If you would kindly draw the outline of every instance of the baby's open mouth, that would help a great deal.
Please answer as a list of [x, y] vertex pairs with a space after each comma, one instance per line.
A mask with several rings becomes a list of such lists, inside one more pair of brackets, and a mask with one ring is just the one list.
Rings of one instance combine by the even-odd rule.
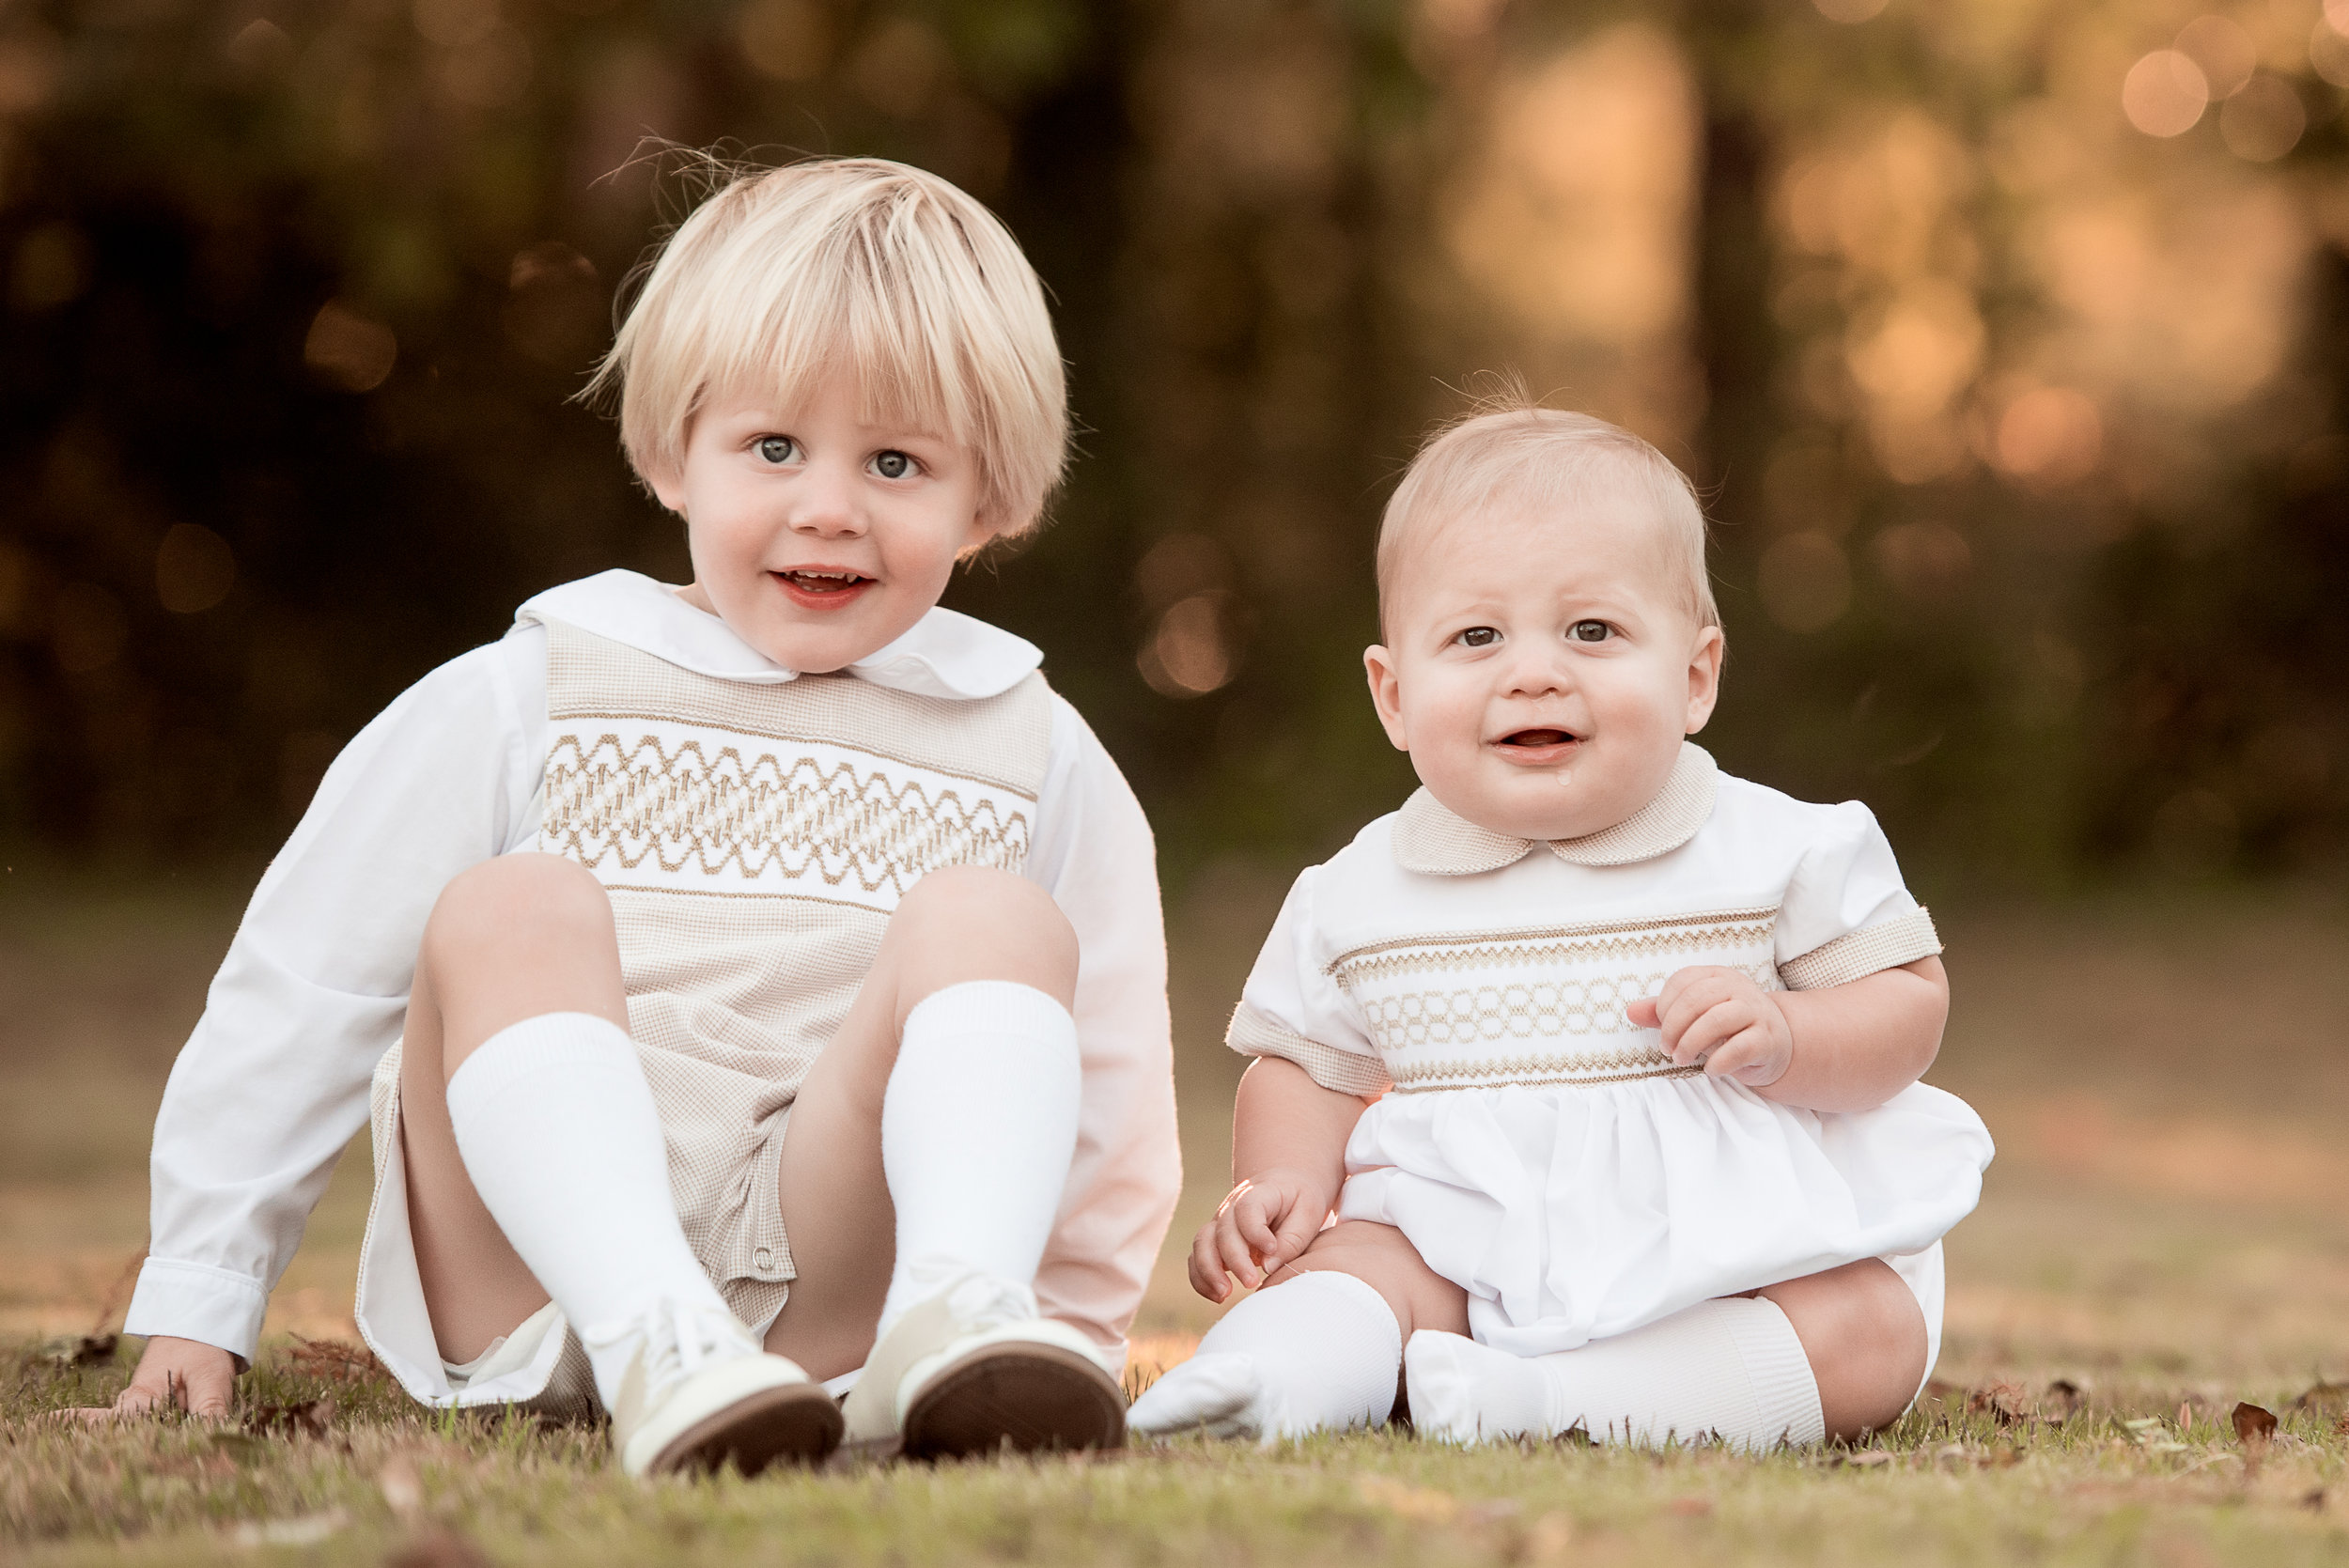
[[1562, 729], [1547, 728], [1532, 728], [1511, 733], [1502, 737], [1497, 743], [1502, 747], [1522, 750], [1532, 750], [1564, 745], [1580, 738], [1572, 733]]
[[845, 570], [786, 570], [775, 574], [791, 586], [802, 592], [818, 595], [843, 592], [874, 580], [861, 574]]

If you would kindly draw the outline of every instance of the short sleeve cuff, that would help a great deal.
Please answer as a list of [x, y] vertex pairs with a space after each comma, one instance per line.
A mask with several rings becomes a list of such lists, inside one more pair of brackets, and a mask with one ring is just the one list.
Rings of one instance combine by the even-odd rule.
[[1236, 1010], [1227, 1032], [1227, 1045], [1244, 1055], [1279, 1057], [1301, 1067], [1317, 1085], [1334, 1092], [1359, 1095], [1385, 1094], [1392, 1090], [1392, 1081], [1378, 1058], [1328, 1046], [1293, 1032], [1244, 1001]]
[[1940, 954], [1944, 950], [1927, 910], [1921, 908], [1836, 938], [1779, 966], [1780, 976], [1788, 989], [1798, 991], [1834, 986]]
[[231, 1271], [191, 1262], [149, 1258], [144, 1265], [128, 1312], [123, 1331], [133, 1336], [163, 1335], [193, 1340], [224, 1348], [249, 1365], [254, 1358], [267, 1305], [267, 1291], [258, 1281]]

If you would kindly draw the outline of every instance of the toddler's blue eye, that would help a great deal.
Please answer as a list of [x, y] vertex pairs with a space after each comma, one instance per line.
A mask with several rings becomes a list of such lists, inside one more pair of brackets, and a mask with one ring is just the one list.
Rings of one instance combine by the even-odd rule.
[[1465, 647], [1479, 648], [1492, 645], [1500, 642], [1500, 634], [1497, 629], [1487, 627], [1476, 627], [1466, 629], [1458, 635], [1458, 640]]
[[796, 455], [796, 443], [788, 438], [777, 436], [770, 436], [761, 439], [757, 443], [757, 451], [763, 460], [778, 465], [790, 461]]
[[1584, 620], [1574, 624], [1569, 629], [1569, 636], [1572, 640], [1587, 643], [1604, 642], [1611, 633], [1611, 629], [1603, 621]]
[[876, 473], [881, 477], [892, 480], [904, 478], [912, 471], [913, 461], [906, 453], [892, 450], [883, 452], [875, 458], [873, 464]]

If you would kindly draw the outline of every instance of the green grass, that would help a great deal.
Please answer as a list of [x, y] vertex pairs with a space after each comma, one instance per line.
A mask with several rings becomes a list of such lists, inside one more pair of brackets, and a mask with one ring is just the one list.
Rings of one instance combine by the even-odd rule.
[[[1066, 1563], [1330, 1565], [1651, 1562], [1688, 1560], [1767, 1563], [2305, 1563], [2349, 1561], [2348, 1446], [2332, 1407], [2290, 1411], [2262, 1452], [2246, 1452], [2225, 1412], [2151, 1398], [2032, 1416], [2030, 1397], [1936, 1396], [1865, 1448], [1745, 1459], [1703, 1447], [1646, 1454], [1551, 1442], [1460, 1452], [1387, 1433], [1273, 1447], [1194, 1441], [1128, 1454], [912, 1466], [844, 1464], [819, 1473], [635, 1483], [612, 1471], [603, 1432], [504, 1415], [461, 1417], [420, 1411], [381, 1379], [306, 1376], [279, 1350], [243, 1383], [247, 1421], [217, 1427], [176, 1418], [87, 1431], [43, 1419], [42, 1411], [109, 1398], [127, 1366], [71, 1367], [25, 1352], [0, 1407], [0, 1555], [28, 1564], [198, 1562], [269, 1555], [322, 1562], [508, 1563], [583, 1568], [619, 1563]], [[324, 1398], [335, 1405], [321, 1432], [252, 1432], [273, 1407]]]
[[[1384, 1433], [1268, 1449], [1200, 1443], [1091, 1460], [1003, 1461], [638, 1485], [612, 1473], [601, 1431], [424, 1413], [376, 1376], [329, 1377], [297, 1364], [289, 1331], [345, 1340], [367, 1178], [364, 1147], [339, 1170], [275, 1298], [260, 1366], [241, 1383], [241, 1418], [220, 1430], [176, 1419], [85, 1431], [43, 1412], [105, 1401], [128, 1378], [131, 1354], [76, 1368], [54, 1356], [55, 1339], [102, 1323], [145, 1231], [147, 1125], [236, 912], [213, 893], [95, 896], [65, 888], [0, 905], [0, 1564], [272, 1562], [585, 1568], [641, 1562], [1213, 1564], [1215, 1568], [1383, 1568], [1383, 1564], [1982, 1563], [2202, 1565], [2349, 1562], [2349, 1448], [2336, 1406], [2291, 1407], [2319, 1377], [2349, 1378], [2349, 916], [2337, 898], [2099, 905], [1950, 915], [1956, 1012], [1934, 1080], [1973, 1101], [2001, 1142], [1981, 1209], [1951, 1236], [1949, 1325], [1936, 1393], [1868, 1448], [1749, 1460], [1704, 1449], [1648, 1454], [1549, 1445], [1459, 1452]], [[1215, 878], [1174, 922], [1177, 1068], [1190, 1188], [1137, 1327], [1140, 1361], [1181, 1355], [1215, 1313], [1182, 1287], [1180, 1248], [1220, 1194], [1234, 1063], [1216, 1039], [1283, 883]], [[2279, 1412], [2279, 1436], [2256, 1453], [2237, 1442], [2229, 1413], [2246, 1398]], [[335, 1405], [316, 1434], [262, 1418], [318, 1398]], [[2078, 1409], [2044, 1393], [2060, 1377], [2089, 1390]]]

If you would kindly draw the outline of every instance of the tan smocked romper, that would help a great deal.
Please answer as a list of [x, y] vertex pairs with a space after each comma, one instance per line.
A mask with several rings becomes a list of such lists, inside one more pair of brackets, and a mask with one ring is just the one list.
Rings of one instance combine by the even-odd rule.
[[[673, 1192], [688, 1241], [737, 1314], [755, 1327], [779, 1311], [795, 1272], [780, 1212], [778, 1165], [791, 1103], [809, 1067], [849, 1011], [898, 901], [926, 871], [962, 863], [1021, 872], [1050, 754], [1050, 692], [1036, 674], [995, 697], [956, 700], [911, 694], [847, 675], [806, 675], [777, 685], [735, 682], [692, 673], [619, 643], [548, 621], [550, 742], [538, 847], [585, 865], [608, 890], [615, 922], [631, 1030], [664, 1126]], [[397, 1048], [377, 1073], [372, 1119], [379, 1181], [397, 1128]]]

